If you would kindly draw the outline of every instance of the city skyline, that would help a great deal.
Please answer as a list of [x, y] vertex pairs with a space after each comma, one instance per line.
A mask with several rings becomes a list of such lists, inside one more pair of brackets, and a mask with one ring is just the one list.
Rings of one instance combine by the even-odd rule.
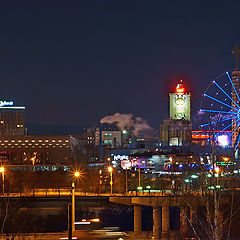
[[54, 1], [50, 4], [38, 4], [3, 3], [0, 26], [2, 30], [0, 41], [2, 47], [0, 59], [1, 65], [0, 76], [2, 80], [1, 94], [3, 100], [13, 100], [20, 105], [26, 106], [26, 123], [30, 126], [48, 125], [56, 128], [63, 126], [72, 126], [77, 127], [90, 126], [106, 116], [118, 113], [129, 113], [147, 120], [151, 126], [156, 126], [168, 117], [168, 91], [181, 79], [188, 84], [193, 93], [193, 116], [199, 108], [200, 95], [212, 80], [223, 72], [233, 69], [235, 64], [231, 51], [235, 46], [240, 37], [237, 31], [237, 1], [234, 8], [229, 4], [222, 1], [218, 2], [218, 10], [213, 2], [207, 4], [181, 3], [176, 4], [139, 1], [135, 2], [123, 1], [119, 2], [96, 1], [77, 3], [58, 3]]

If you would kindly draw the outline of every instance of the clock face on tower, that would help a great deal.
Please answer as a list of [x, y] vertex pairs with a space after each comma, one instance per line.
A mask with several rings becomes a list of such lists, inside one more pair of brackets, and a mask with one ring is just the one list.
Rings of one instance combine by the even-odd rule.
[[181, 119], [190, 121], [191, 120], [190, 111], [190, 94], [178, 93], [171, 93], [169, 94], [170, 98], [170, 117], [175, 120], [181, 120]]

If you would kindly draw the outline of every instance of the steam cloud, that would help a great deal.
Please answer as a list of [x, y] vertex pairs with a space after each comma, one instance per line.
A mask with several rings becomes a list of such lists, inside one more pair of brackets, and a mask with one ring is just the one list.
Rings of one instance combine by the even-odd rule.
[[126, 114], [115, 113], [114, 115], [106, 116], [103, 118], [102, 118], [100, 122], [103, 123], [115, 124], [122, 130], [126, 128], [128, 129], [133, 128], [133, 133], [136, 135], [138, 135], [141, 131], [152, 130], [152, 127], [147, 123], [148, 122], [140, 117], [138, 117], [134, 118], [133, 114], [130, 113]]

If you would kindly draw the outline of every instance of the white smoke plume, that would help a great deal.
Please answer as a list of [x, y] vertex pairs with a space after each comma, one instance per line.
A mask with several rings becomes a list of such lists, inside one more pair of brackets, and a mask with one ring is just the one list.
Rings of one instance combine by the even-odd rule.
[[136, 135], [138, 135], [141, 131], [152, 130], [152, 127], [148, 124], [146, 120], [142, 119], [141, 117], [137, 117], [135, 118], [132, 113], [125, 114], [115, 113], [114, 115], [106, 116], [103, 118], [102, 118], [100, 122], [103, 123], [115, 124], [119, 127], [118, 128], [122, 130], [126, 128], [127, 129], [133, 128], [133, 133]]

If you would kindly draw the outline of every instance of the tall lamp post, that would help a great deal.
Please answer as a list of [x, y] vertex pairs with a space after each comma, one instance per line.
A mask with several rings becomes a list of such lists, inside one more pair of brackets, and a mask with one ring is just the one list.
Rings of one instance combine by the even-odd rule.
[[2, 186], [3, 186], [3, 190], [2, 191], [4, 195], [5, 191], [5, 181], [4, 177], [5, 169], [4, 167], [0, 167], [0, 171], [2, 175], [2, 183], [3, 181]]
[[112, 196], [113, 184], [113, 169], [110, 165], [108, 168], [108, 172], [110, 173], [110, 178], [111, 178], [110, 182], [111, 190], [111, 194]]
[[71, 190], [72, 194], [72, 229], [74, 232], [75, 228], [75, 179], [80, 177], [80, 173], [79, 171], [75, 171], [74, 173], [74, 177], [72, 183], [72, 192]]

